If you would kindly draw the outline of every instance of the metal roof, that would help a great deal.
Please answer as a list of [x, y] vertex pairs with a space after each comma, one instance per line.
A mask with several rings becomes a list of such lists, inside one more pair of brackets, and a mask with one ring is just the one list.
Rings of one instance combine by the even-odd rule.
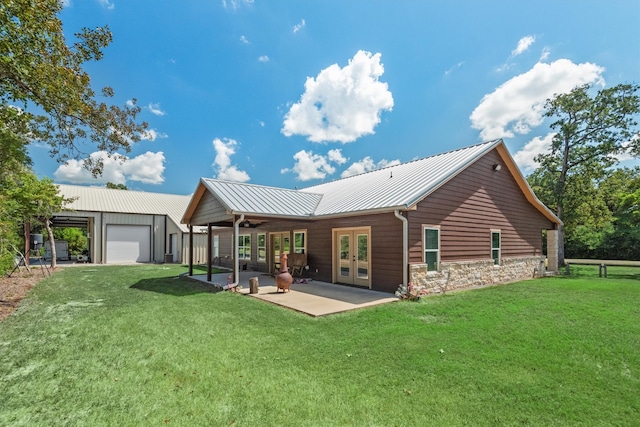
[[490, 150], [501, 144], [502, 140], [495, 140], [465, 148], [345, 178], [299, 190], [295, 190], [232, 182], [206, 178], [201, 178], [201, 184], [216, 197], [230, 214], [250, 214], [283, 217], [301, 217], [305, 218], [398, 209], [409, 209], [429, 194]]
[[312, 216], [323, 195], [294, 190], [233, 182], [205, 178], [201, 178], [201, 183], [216, 196], [230, 213], [247, 213], [265, 215], [297, 217], [307, 217]]
[[496, 140], [456, 150], [365, 173], [302, 189], [301, 192], [319, 193], [324, 195], [314, 213], [315, 216], [321, 216], [373, 211], [410, 208], [490, 150], [501, 144], [502, 140]]
[[538, 200], [505, 147], [503, 141], [499, 139], [377, 170], [317, 185], [299, 190], [294, 190], [239, 183], [206, 178], [201, 178], [199, 188], [182, 220], [188, 222], [201, 197], [201, 192], [208, 191], [223, 205], [229, 214], [243, 214], [282, 217], [314, 218], [411, 209], [419, 202], [492, 150], [496, 148], [522, 190], [526, 198], [550, 220], [559, 223], [559, 219], [545, 206]]
[[181, 219], [191, 199], [191, 195], [180, 195], [113, 189], [97, 187], [61, 184], [56, 184], [65, 198], [75, 198], [75, 200], [66, 206], [67, 209], [78, 211], [160, 215], [165, 215], [179, 227], [182, 232], [188, 232], [188, 227], [181, 223]]

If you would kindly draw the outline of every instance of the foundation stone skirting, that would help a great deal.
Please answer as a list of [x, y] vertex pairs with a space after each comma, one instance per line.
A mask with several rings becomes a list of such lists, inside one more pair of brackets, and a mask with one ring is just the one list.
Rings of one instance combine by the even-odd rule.
[[469, 288], [511, 282], [528, 279], [535, 277], [542, 262], [544, 262], [544, 257], [534, 256], [536, 257], [525, 257], [503, 258], [501, 265], [495, 265], [493, 259], [447, 262], [441, 262], [440, 271], [427, 271], [427, 265], [423, 263], [410, 264], [410, 280], [416, 290], [425, 293], [441, 293], [453, 290]]

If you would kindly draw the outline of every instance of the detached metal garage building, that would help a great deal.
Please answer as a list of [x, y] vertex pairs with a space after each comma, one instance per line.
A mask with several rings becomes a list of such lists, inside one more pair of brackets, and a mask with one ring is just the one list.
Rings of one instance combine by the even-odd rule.
[[[71, 210], [54, 214], [53, 227], [75, 227], [87, 229], [89, 257], [91, 262], [100, 264], [165, 262], [188, 263], [189, 257], [189, 227], [179, 223], [192, 196], [166, 194], [83, 186], [58, 184], [61, 195], [75, 200], [66, 207]], [[194, 227], [194, 262], [206, 263], [207, 236], [205, 227]]]

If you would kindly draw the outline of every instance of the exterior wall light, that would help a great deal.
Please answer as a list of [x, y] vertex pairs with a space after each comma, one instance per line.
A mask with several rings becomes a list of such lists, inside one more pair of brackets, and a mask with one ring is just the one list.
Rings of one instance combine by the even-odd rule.
[[496, 171], [500, 171], [502, 167], [500, 164], [494, 164], [493, 166], [493, 170]]

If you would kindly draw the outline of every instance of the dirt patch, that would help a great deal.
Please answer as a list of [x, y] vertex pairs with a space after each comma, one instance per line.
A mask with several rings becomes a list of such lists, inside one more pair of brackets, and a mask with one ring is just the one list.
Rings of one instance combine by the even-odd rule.
[[17, 308], [21, 300], [25, 297], [29, 290], [39, 282], [45, 278], [39, 268], [32, 268], [32, 272], [29, 272], [24, 269], [14, 272], [11, 277], [4, 276], [0, 277], [0, 322], [11, 315]]

